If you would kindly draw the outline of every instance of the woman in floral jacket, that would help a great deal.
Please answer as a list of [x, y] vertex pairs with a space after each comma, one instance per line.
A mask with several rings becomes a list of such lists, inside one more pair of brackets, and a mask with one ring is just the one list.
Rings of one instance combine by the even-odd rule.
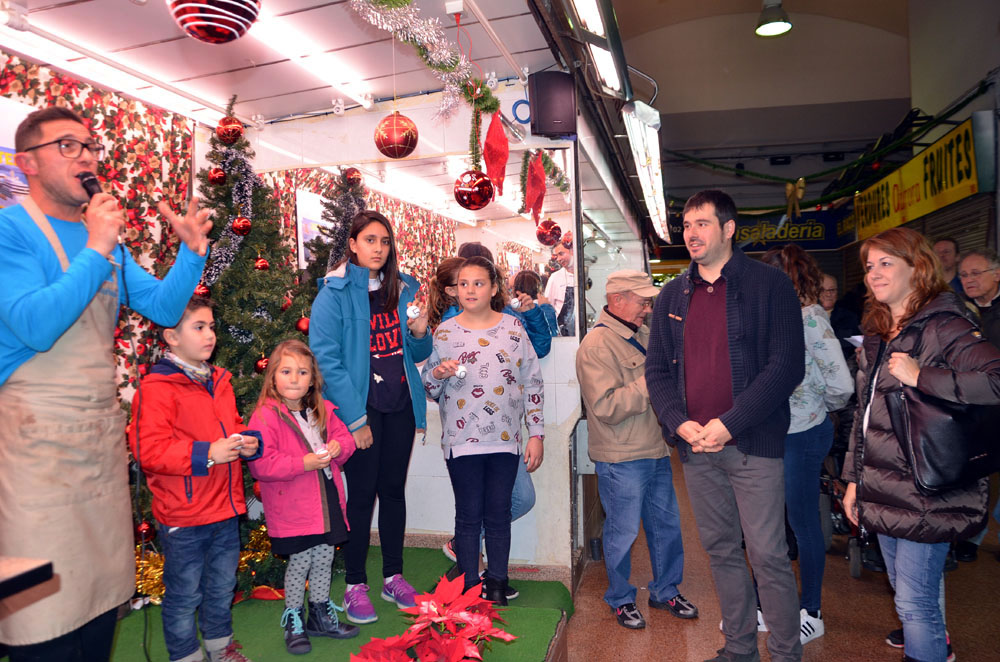
[[790, 397], [791, 422], [785, 439], [784, 462], [785, 493], [787, 516], [798, 545], [801, 586], [800, 611], [800, 641], [804, 644], [823, 635], [825, 628], [820, 609], [822, 581], [825, 567], [825, 547], [819, 516], [820, 470], [833, 442], [834, 430], [827, 412], [839, 409], [846, 405], [853, 391], [853, 381], [827, 315], [818, 302], [822, 279], [822, 275], [814, 259], [796, 244], [787, 245], [767, 251], [762, 259], [766, 263], [783, 270], [791, 279], [801, 302], [805, 345], [805, 377]]

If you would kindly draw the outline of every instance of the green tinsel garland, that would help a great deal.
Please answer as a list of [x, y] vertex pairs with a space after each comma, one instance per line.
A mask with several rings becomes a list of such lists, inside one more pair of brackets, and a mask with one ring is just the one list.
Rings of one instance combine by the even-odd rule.
[[[545, 150], [538, 150], [541, 152], [543, 168], [546, 175], [546, 179], [557, 187], [561, 192], [566, 193], [571, 189], [564, 173], [555, 163]], [[523, 154], [520, 175], [521, 203], [518, 213], [522, 214], [527, 212], [526, 201], [526, 186], [527, 182], [529, 165], [531, 160], [538, 151], [526, 150]]]

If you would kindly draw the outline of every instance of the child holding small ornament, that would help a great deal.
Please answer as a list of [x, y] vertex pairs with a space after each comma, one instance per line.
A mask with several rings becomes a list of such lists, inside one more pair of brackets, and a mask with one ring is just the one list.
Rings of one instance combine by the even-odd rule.
[[[306, 345], [298, 340], [286, 340], [276, 347], [269, 359], [261, 392], [251, 422], [262, 433], [263, 449], [261, 457], [250, 465], [251, 474], [258, 480], [273, 553], [290, 556], [285, 575], [285, 609], [281, 619], [287, 651], [295, 655], [311, 651], [310, 635], [344, 639], [358, 635], [358, 626], [341, 623], [336, 612], [341, 609], [329, 597], [335, 547], [348, 541], [348, 531], [343, 480], [340, 475], [341, 468], [355, 450], [354, 438], [334, 412], [335, 407], [322, 397], [323, 381], [315, 358]], [[309, 614], [305, 619], [305, 594], [307, 577], [309, 581]]]
[[233, 636], [231, 609], [240, 550], [239, 516], [246, 512], [242, 470], [232, 463], [240, 458], [251, 461], [260, 457], [259, 433], [245, 428], [237, 409], [229, 371], [206, 363], [216, 347], [212, 301], [198, 296], [191, 299], [177, 326], [161, 331], [169, 350], [142, 380], [131, 405], [134, 418], [129, 430], [129, 441], [133, 455], [146, 475], [153, 498], [152, 511], [160, 527], [159, 536], [164, 554], [162, 617], [165, 643], [172, 662], [200, 662], [204, 659], [198, 639], [198, 626], [211, 662], [247, 662]]
[[530, 437], [524, 446], [523, 461], [529, 473], [538, 468], [543, 460], [543, 386], [538, 360], [519, 319], [502, 313], [504, 304], [497, 267], [486, 258], [475, 256], [465, 261], [457, 278], [458, 299], [463, 311], [434, 330], [434, 350], [422, 372], [427, 395], [439, 403], [442, 420], [442, 445], [455, 496], [456, 514], [454, 547], [459, 569], [464, 573], [466, 590], [479, 583], [479, 536], [484, 523], [488, 562], [484, 592], [486, 598], [502, 605], [507, 605], [507, 569], [510, 545], [511, 497], [522, 449], [521, 422], [526, 421]]
[[414, 607], [416, 592], [403, 576], [403, 543], [406, 515], [405, 482], [416, 429], [426, 429], [426, 402], [416, 364], [430, 356], [432, 342], [427, 330], [427, 314], [418, 306], [411, 306], [420, 284], [412, 277], [399, 271], [393, 227], [388, 218], [372, 210], [359, 212], [352, 220], [348, 240], [348, 260], [333, 269], [319, 284], [320, 290], [313, 303], [309, 341], [326, 384], [323, 396], [339, 408], [339, 415], [354, 436], [357, 450], [344, 466], [348, 488], [347, 516], [351, 531], [345, 554], [346, 578], [345, 605], [347, 620], [359, 624], [375, 622], [378, 617], [368, 595], [366, 564], [375, 499], [379, 499], [379, 530], [383, 561], [382, 598], [401, 607]]

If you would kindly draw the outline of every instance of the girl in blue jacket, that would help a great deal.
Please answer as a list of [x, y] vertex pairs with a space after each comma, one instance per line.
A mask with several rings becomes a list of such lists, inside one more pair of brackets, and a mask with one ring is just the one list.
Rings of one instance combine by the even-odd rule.
[[394, 234], [390, 220], [370, 209], [354, 216], [348, 237], [349, 260], [319, 280], [319, 291], [311, 310], [310, 346], [317, 359], [324, 381], [324, 397], [333, 403], [356, 440], [357, 451], [344, 465], [348, 488], [347, 512], [350, 534], [345, 556], [347, 586], [344, 603], [348, 620], [361, 624], [378, 620], [370, 600], [365, 569], [375, 498], [380, 499], [379, 522], [384, 582], [380, 597], [401, 607], [415, 606], [415, 590], [402, 576], [402, 553], [405, 524], [405, 482], [416, 429], [426, 428], [426, 403], [417, 364], [430, 356], [432, 345], [424, 310], [411, 319], [406, 312], [420, 286], [413, 277], [399, 272]]

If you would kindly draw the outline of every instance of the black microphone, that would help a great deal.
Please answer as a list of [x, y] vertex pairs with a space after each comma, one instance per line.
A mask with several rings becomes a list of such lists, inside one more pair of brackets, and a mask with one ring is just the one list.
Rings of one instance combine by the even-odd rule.
[[[77, 173], [76, 177], [80, 180], [82, 186], [88, 195], [92, 198], [99, 193], [103, 192], [99, 181], [94, 173], [87, 171]], [[118, 244], [123, 246], [123, 239], [119, 233], [118, 240]]]
[[76, 175], [84, 189], [91, 198], [99, 193], [103, 192], [99, 181], [94, 173], [87, 171], [81, 172]]

